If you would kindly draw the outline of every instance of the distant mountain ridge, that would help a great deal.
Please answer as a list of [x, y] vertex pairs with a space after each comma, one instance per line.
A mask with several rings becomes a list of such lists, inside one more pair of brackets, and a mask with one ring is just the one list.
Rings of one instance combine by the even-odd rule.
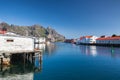
[[4, 28], [2, 27], [7, 28], [8, 33], [9, 32], [12, 32], [23, 36], [27, 36], [42, 37], [47, 37], [45, 38], [49, 39], [54, 42], [55, 41], [64, 41], [65, 39], [65, 37], [57, 32], [53, 29], [50, 27], [44, 28], [43, 26], [39, 25], [25, 26], [20, 26], [12, 24], [10, 25], [7, 23], [4, 22], [0, 23], [0, 28]]

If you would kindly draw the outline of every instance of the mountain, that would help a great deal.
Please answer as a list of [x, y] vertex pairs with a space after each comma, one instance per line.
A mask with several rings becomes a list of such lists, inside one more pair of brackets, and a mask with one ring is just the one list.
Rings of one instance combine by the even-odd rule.
[[30, 26], [20, 26], [12, 24], [10, 25], [7, 23], [3, 22], [1, 23], [0, 24], [0, 28], [6, 28], [8, 32], [12, 32], [23, 36], [28, 36], [41, 37], [45, 37], [53, 42], [58, 41], [64, 41], [65, 39], [65, 37], [64, 36], [60, 34], [56, 31], [50, 27], [44, 28], [44, 27], [40, 25], [35, 25], [37, 24]]

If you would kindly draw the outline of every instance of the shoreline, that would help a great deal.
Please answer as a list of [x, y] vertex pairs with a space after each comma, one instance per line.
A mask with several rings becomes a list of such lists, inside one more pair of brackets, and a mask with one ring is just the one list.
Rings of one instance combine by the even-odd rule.
[[91, 46], [89, 45], [97, 46], [110, 47], [120, 47], [120, 44], [104, 44], [92, 43], [80, 43], [76, 45], [88, 45]]

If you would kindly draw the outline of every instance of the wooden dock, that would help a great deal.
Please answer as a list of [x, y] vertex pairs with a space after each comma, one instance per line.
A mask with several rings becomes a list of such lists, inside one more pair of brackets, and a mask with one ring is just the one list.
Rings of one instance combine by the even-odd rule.
[[[11, 63], [11, 59], [13, 59], [12, 55], [20, 55], [21, 58], [21, 54], [23, 58], [24, 56], [24, 59], [31, 60], [29, 61], [33, 62], [33, 59], [35, 55], [35, 53], [39, 53], [41, 55], [42, 54], [42, 50], [40, 49], [35, 49], [32, 51], [25, 50], [27, 51], [23, 50], [25, 51], [8, 51], [10, 52], [6, 51], [1, 51], [0, 54], [0, 64], [3, 65], [10, 65]], [[14, 58], [15, 58], [15, 57], [14, 56]]]

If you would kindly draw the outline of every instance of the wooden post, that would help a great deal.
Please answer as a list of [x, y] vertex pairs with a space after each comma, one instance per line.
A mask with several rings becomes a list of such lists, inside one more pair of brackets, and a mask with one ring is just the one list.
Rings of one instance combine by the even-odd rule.
[[40, 52], [40, 65], [42, 61], [42, 52]]
[[3, 58], [1, 58], [1, 72], [3, 69], [3, 65], [2, 67], [3, 62]]
[[40, 52], [40, 72], [42, 69], [42, 52]]
[[32, 54], [32, 63], [34, 63], [34, 56], [35, 56], [33, 52]]
[[10, 58], [10, 64], [12, 64], [11, 60], [12, 58], [12, 53], [9, 58]]
[[1, 67], [3, 63], [3, 58], [1, 58]]
[[26, 53], [23, 53], [23, 57], [24, 63], [24, 67], [23, 71], [25, 72], [25, 65], [26, 59], [25, 61]]
[[26, 53], [26, 58], [28, 62], [28, 53]]
[[30, 53], [30, 62], [33, 63], [32, 60], [32, 53]]

